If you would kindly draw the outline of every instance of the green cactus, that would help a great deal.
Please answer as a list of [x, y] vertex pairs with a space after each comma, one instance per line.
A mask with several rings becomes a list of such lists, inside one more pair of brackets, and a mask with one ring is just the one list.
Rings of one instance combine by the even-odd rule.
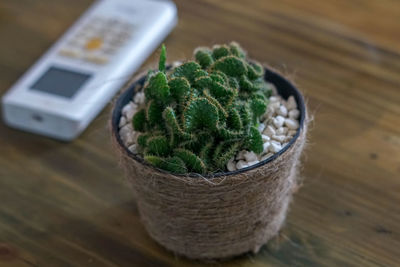
[[132, 119], [134, 129], [141, 133], [137, 141], [139, 150], [145, 161], [157, 167], [173, 173], [183, 174], [190, 172], [204, 174], [225, 170], [226, 163], [240, 150], [247, 150], [261, 153], [263, 149], [263, 144], [261, 136], [257, 129], [259, 119], [266, 111], [271, 89], [264, 80], [264, 68], [258, 63], [247, 59], [245, 51], [237, 43], [233, 42], [228, 45], [216, 45], [212, 49], [204, 47], [196, 49], [194, 53], [195, 60], [184, 63], [170, 70], [166, 69], [166, 48], [162, 46], [158, 71], [149, 71], [144, 87], [144, 91], [146, 100], [145, 107], [137, 112]]

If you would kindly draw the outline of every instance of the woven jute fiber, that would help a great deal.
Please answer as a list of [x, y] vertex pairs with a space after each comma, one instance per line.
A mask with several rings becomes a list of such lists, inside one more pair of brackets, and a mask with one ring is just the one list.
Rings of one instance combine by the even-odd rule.
[[137, 203], [141, 219], [150, 236], [160, 244], [174, 253], [193, 259], [207, 260], [226, 259], [248, 252], [258, 252], [261, 246], [277, 234], [284, 223], [289, 204], [292, 198], [293, 193], [299, 187], [300, 179], [298, 171], [300, 164], [300, 157], [306, 142], [308, 123], [308, 115], [303, 113], [304, 117], [297, 140], [290, 143], [289, 148], [271, 161], [243, 172], [227, 174], [215, 177], [190, 176], [174, 175], [155, 168], [132, 156], [129, 152], [118, 140], [118, 131], [113, 129], [112, 134], [113, 144], [119, 155], [121, 164], [130, 183]]
[[141, 219], [151, 237], [169, 250], [192, 259], [224, 259], [250, 251], [256, 253], [264, 243], [276, 235], [284, 222], [293, 191], [298, 187], [299, 178], [298, 174], [299, 158], [306, 140], [307, 125], [303, 125], [299, 136], [289, 149], [274, 160], [259, 167], [238, 174], [211, 178], [178, 176], [159, 171], [130, 157], [121, 146], [117, 145], [125, 173], [132, 186], [137, 203]]

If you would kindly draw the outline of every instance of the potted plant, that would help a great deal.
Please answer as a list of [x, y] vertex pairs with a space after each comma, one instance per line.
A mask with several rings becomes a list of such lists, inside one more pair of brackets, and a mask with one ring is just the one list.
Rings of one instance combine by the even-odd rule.
[[193, 60], [167, 67], [165, 46], [162, 47], [158, 69], [140, 77], [117, 99], [111, 119], [113, 139], [128, 179], [131, 183], [142, 221], [150, 236], [169, 250], [192, 259], [224, 259], [250, 251], [255, 252], [279, 231], [284, 221], [291, 197], [298, 184], [297, 168], [306, 137], [306, 111], [302, 95], [293, 84], [279, 74], [248, 58], [245, 52], [236, 42], [225, 45], [216, 45], [211, 49], [202, 47], [195, 50]]

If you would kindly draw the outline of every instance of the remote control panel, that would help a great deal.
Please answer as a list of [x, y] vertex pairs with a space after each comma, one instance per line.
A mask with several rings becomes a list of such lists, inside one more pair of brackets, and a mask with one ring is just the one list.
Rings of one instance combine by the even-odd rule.
[[171, 1], [155, 0], [99, 0], [92, 5], [62, 37], [22, 76], [2, 98], [3, 119], [9, 126], [66, 141], [72, 140], [80, 134], [111, 99], [132, 74], [155, 49], [174, 27], [177, 21], [177, 11], [175, 6]]

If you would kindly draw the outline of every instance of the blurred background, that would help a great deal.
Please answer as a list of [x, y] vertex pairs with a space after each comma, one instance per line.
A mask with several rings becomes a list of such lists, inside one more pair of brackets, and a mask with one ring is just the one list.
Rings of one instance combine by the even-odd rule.
[[[256, 255], [246, 255], [220, 265], [234, 266], [395, 266], [400, 262], [398, 250], [400, 246], [400, 45], [400, 2], [396, 0], [336, 0], [318, 1], [308, 0], [252, 1], [228, 0], [177, 0], [179, 23], [165, 41], [169, 61], [191, 58], [194, 47], [237, 41], [249, 52], [250, 57], [276, 68], [294, 81], [306, 96], [310, 113], [314, 119], [302, 170], [304, 185], [296, 195], [282, 233], [268, 244]], [[152, 241], [141, 225], [131, 192], [124, 179], [111, 145], [108, 126], [111, 103], [92, 123], [84, 133], [71, 143], [64, 143], [36, 135], [11, 129], [0, 122], [0, 266], [182, 266], [202, 264], [175, 257]], [[94, 2], [86, 0], [1, 0], [0, 8], [0, 94], [4, 94], [12, 85], [74, 22]], [[159, 51], [155, 51], [143, 65], [141, 71], [156, 66]]]

